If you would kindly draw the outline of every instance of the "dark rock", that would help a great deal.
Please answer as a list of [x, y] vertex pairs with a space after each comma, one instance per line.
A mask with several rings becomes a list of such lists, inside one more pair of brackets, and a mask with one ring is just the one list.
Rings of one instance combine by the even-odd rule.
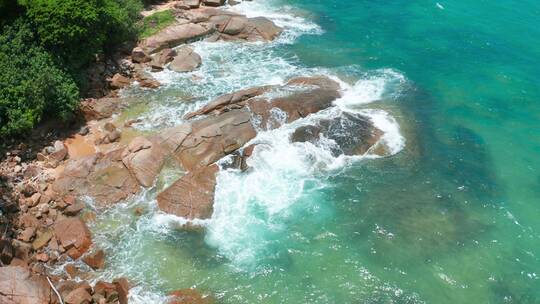
[[225, 1], [226, 0], [202, 0], [202, 1], [205, 6], [216, 7], [224, 5]]
[[149, 55], [140, 47], [136, 47], [132, 50], [131, 57], [133, 62], [138, 63], [145, 63], [151, 61], [151, 59]]
[[125, 278], [118, 278], [112, 281], [115, 286], [119, 296], [119, 303], [122, 304], [127, 304], [128, 302], [128, 295], [130, 287], [129, 284], [128, 280]]
[[7, 239], [4, 239], [0, 240], [0, 261], [1, 261], [3, 265], [9, 265], [14, 257], [15, 253], [11, 240]]
[[332, 149], [333, 156], [338, 156], [342, 154], [347, 155], [361, 155], [367, 152], [371, 147], [375, 145], [382, 135], [383, 132], [375, 128], [369, 118], [360, 114], [356, 114], [344, 112], [338, 117], [331, 119], [325, 119], [318, 121], [316, 125], [309, 125], [298, 128], [291, 136], [291, 141], [296, 142], [310, 142], [317, 144], [321, 135], [323, 135], [327, 138], [332, 140], [337, 144]]
[[85, 204], [82, 202], [79, 201], [69, 206], [64, 209], [64, 214], [69, 216], [73, 216], [78, 214], [79, 212], [85, 208]]

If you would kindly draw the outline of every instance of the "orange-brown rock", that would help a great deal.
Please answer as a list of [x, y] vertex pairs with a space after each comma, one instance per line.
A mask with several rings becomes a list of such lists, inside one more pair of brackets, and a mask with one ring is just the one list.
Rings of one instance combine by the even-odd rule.
[[189, 219], [200, 218], [200, 219], [209, 218], [212, 214], [213, 210], [214, 192], [216, 184], [216, 175], [219, 169], [217, 165], [211, 165], [209, 166], [200, 168], [187, 174], [158, 195], [157, 200], [159, 208], [166, 213], [172, 214]]
[[0, 303], [7, 304], [50, 304], [54, 296], [48, 283], [44, 277], [36, 275], [32, 275], [27, 268], [16, 266], [7, 266], [3, 267], [0, 267]]
[[257, 135], [251, 121], [251, 115], [249, 111], [245, 109], [228, 111], [221, 115], [208, 117], [204, 119], [196, 121], [191, 124], [192, 131], [185, 139], [176, 151], [174, 155], [185, 169], [189, 171], [204, 167], [211, 164], [239, 148]]
[[155, 53], [166, 48], [173, 48], [179, 45], [205, 36], [214, 31], [214, 27], [210, 24], [202, 23], [177, 23], [162, 30], [156, 34], [146, 39], [141, 43], [141, 47], [151, 54]]
[[127, 304], [128, 302], [128, 295], [130, 287], [129, 284], [128, 280], [125, 278], [118, 278], [113, 280], [113, 284], [114, 284], [118, 293], [118, 299], [120, 304]]
[[64, 170], [55, 181], [52, 189], [63, 197], [67, 195], [82, 196], [88, 196], [94, 199], [98, 206], [106, 206], [120, 201], [139, 191], [140, 187], [137, 180], [124, 165], [122, 161], [122, 157], [123, 149], [118, 149], [105, 154], [99, 153], [78, 159], [68, 161]]
[[155, 179], [161, 170], [165, 157], [165, 153], [159, 144], [159, 139], [155, 138], [154, 142], [144, 137], [137, 137], [132, 140], [125, 150], [123, 151], [122, 158], [123, 163], [142, 186], [149, 187], [153, 185]]
[[194, 289], [184, 289], [180, 290], [177, 290], [170, 293], [170, 297], [167, 303], [170, 304], [210, 304], [214, 303], [213, 297], [209, 296], [204, 296]]
[[54, 226], [54, 233], [57, 240], [68, 252], [69, 256], [74, 259], [77, 259], [85, 253], [90, 247], [92, 243], [91, 233], [85, 223], [80, 219], [76, 217], [68, 217], [57, 221]]
[[86, 255], [82, 258], [83, 262], [85, 263], [93, 269], [103, 269], [105, 264], [105, 252], [101, 249], [99, 249]]

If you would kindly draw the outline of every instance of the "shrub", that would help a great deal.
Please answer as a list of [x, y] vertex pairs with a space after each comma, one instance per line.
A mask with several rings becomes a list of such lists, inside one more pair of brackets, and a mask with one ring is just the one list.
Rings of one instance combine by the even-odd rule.
[[10, 136], [19, 135], [28, 131], [44, 118], [59, 118], [65, 121], [71, 117], [78, 103], [78, 89], [72, 77], [64, 70], [60, 68], [52, 55], [36, 43], [36, 37], [24, 20], [19, 18], [13, 25], [4, 27], [3, 32], [0, 36], [0, 83], [0, 136]]
[[135, 38], [138, 15], [142, 7], [142, 2], [138, 0], [19, 0], [20, 4], [25, 7], [27, 16], [31, 21], [38, 34], [42, 45], [65, 60], [71, 68], [77, 70], [91, 62], [96, 54], [101, 54], [112, 48], [117, 44], [131, 38]]

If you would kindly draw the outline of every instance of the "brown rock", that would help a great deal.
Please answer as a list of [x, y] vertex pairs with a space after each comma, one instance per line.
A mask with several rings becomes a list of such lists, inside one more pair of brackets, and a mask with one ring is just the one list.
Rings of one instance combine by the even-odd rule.
[[65, 300], [66, 304], [90, 304], [92, 300], [92, 298], [88, 291], [83, 287], [79, 287], [69, 293], [65, 298]]
[[158, 71], [163, 70], [164, 65], [172, 61], [177, 54], [178, 53], [174, 50], [169, 48], [165, 48], [167, 49], [164, 49], [154, 56], [152, 60], [151, 65], [153, 71]]
[[33, 249], [36, 250], [40, 249], [46, 246], [49, 242], [53, 235], [52, 231], [48, 230], [38, 231], [35, 239], [32, 244]]
[[187, 174], [174, 183], [158, 195], [157, 200], [159, 208], [164, 212], [191, 219], [198, 218], [203, 219], [211, 217], [213, 210], [214, 191], [216, 184], [216, 175], [219, 169], [217, 165], [211, 165], [193, 171]]
[[5, 267], [0, 267], [0, 303], [12, 304], [47, 304], [51, 302], [53, 298], [49, 285], [45, 278], [41, 276], [32, 275], [28, 269], [17, 266], [7, 266]]
[[35, 193], [29, 198], [31, 199], [27, 200], [28, 204], [29, 207], [33, 207], [37, 205], [39, 202], [41, 197], [41, 193]]
[[126, 87], [130, 85], [131, 81], [130, 79], [118, 73], [116, 73], [110, 80], [110, 85], [112, 89], [120, 89]]
[[185, 115], [184, 119], [190, 119], [196, 116], [201, 115], [213, 114], [215, 115], [235, 109], [242, 108], [245, 104], [244, 102], [250, 99], [263, 94], [269, 91], [274, 86], [261, 86], [238, 91], [233, 93], [223, 95], [218, 97], [198, 110]]
[[135, 47], [132, 51], [131, 57], [133, 62], [138, 63], [145, 63], [151, 61], [151, 59], [149, 55], [140, 47]]
[[40, 224], [38, 219], [32, 215], [28, 213], [24, 213], [19, 219], [19, 225], [23, 227], [24, 228], [32, 227], [36, 229], [38, 228]]
[[59, 162], [65, 159], [68, 153], [68, 151], [65, 145], [62, 141], [55, 141], [54, 146], [54, 152], [51, 153], [48, 157], [48, 159], [54, 161]]
[[115, 203], [120, 201], [139, 191], [140, 187], [136, 179], [122, 163], [122, 155], [123, 149], [118, 149], [105, 154], [99, 153], [74, 160], [68, 161], [64, 170], [59, 176], [53, 184], [53, 189], [62, 196], [71, 195], [86, 195], [92, 197], [99, 206], [103, 206]]
[[128, 302], [128, 297], [129, 289], [130, 289], [128, 280], [125, 278], [118, 278], [114, 280], [113, 281], [113, 285], [114, 284], [118, 293], [119, 298], [119, 303], [122, 304], [127, 304]]
[[177, 50], [177, 55], [169, 65], [169, 69], [178, 72], [189, 72], [194, 70], [198, 68], [201, 64], [202, 60], [199, 54], [195, 53], [192, 48], [185, 46]]
[[166, 129], [160, 132], [159, 133], [160, 141], [160, 145], [166, 152], [166, 153], [170, 154], [176, 151], [186, 138], [192, 131], [191, 124], [182, 124], [182, 125], [171, 128]]
[[173, 48], [183, 43], [204, 37], [214, 31], [214, 29], [210, 24], [200, 23], [178, 23], [166, 28], [154, 35], [146, 39], [142, 42], [142, 46], [152, 54], [166, 48]]
[[73, 216], [78, 214], [79, 212], [85, 208], [85, 204], [84, 203], [79, 201], [69, 206], [64, 209], [64, 214], [69, 216]]
[[183, 1], [185, 5], [189, 6], [191, 8], [198, 8], [200, 5], [200, 0], [185, 0]]
[[122, 99], [118, 98], [103, 98], [99, 99], [88, 99], [84, 100], [80, 103], [79, 108], [82, 114], [87, 121], [103, 119], [111, 117], [114, 112], [119, 108], [122, 103]]
[[124, 164], [135, 177], [142, 186], [149, 187], [153, 185], [154, 181], [161, 169], [165, 158], [165, 154], [159, 144], [154, 143], [143, 137], [138, 137], [133, 139], [126, 149], [123, 151], [122, 160]]
[[374, 127], [369, 118], [360, 114], [356, 114], [344, 112], [342, 115], [332, 119], [323, 119], [318, 121], [316, 125], [309, 125], [300, 127], [292, 134], [291, 139], [294, 142], [312, 142], [316, 145], [322, 133], [326, 138], [333, 140], [337, 146], [332, 148], [332, 153], [336, 156], [343, 155], [361, 155], [367, 152], [382, 136], [383, 132]]
[[179, 148], [175, 151], [175, 156], [183, 167], [189, 171], [209, 165], [220, 159], [226, 155], [241, 147], [247, 142], [256, 136], [256, 132], [251, 122], [251, 115], [247, 109], [240, 109], [227, 112], [217, 116], [208, 117], [204, 119], [193, 122], [191, 126], [192, 131], [184, 140]]
[[240, 15], [233, 15], [223, 12], [225, 13], [215, 14], [209, 17], [208, 21], [214, 24], [218, 32], [213, 35], [210, 39], [212, 41], [219, 40], [232, 41], [236, 40], [255, 41], [271, 41], [278, 37], [281, 33], [282, 29], [274, 24], [271, 20], [263, 17], [248, 18]]
[[15, 257], [24, 261], [27, 262], [30, 260], [30, 254], [32, 250], [32, 246], [30, 244], [16, 240], [13, 240], [12, 243], [14, 250], [14, 257]]
[[90, 231], [82, 220], [78, 218], [71, 217], [62, 219], [56, 222], [54, 226], [54, 230], [55, 236], [58, 241], [64, 248], [68, 250], [68, 254], [72, 259], [77, 259], [89, 249], [92, 243]]
[[38, 253], [40, 254], [36, 254], [35, 259], [38, 261], [43, 262], [47, 262], [49, 259], [49, 255], [46, 253]]
[[26, 228], [20, 233], [18, 238], [23, 241], [25, 242], [29, 242], [34, 236], [36, 231], [36, 228], [32, 227], [27, 227], [29, 228]]
[[93, 269], [103, 269], [105, 262], [105, 254], [103, 250], [99, 249], [89, 254], [85, 255], [82, 259], [84, 263], [85, 263]]
[[210, 296], [204, 296], [200, 294], [197, 290], [193, 289], [185, 289], [181, 290], [174, 291], [170, 293], [170, 297], [167, 303], [170, 304], [210, 304], [214, 303], [214, 299]]
[[118, 301], [119, 297], [119, 295], [115, 284], [102, 281], [98, 281], [95, 285], [94, 290], [95, 295], [99, 295], [107, 301], [105, 302], [112, 303]]

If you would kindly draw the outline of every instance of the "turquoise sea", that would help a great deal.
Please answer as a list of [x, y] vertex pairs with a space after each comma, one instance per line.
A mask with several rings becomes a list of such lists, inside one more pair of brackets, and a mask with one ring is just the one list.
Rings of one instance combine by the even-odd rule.
[[[99, 274], [103, 279], [125, 275], [138, 285], [130, 292], [133, 303], [159, 303], [170, 290], [194, 287], [223, 303], [540, 303], [540, 1], [384, 0], [257, 0], [232, 8], [245, 14], [267, 16], [286, 29], [284, 35], [272, 44], [194, 43], [194, 48], [204, 59], [200, 70], [188, 75], [164, 72], [154, 75], [166, 85], [157, 92], [133, 89], [127, 93], [145, 98], [146, 106], [133, 112], [146, 122], [138, 127], [149, 132], [182, 122], [181, 115], [218, 95], [245, 87], [281, 82], [297, 74], [325, 74], [340, 79], [348, 88], [342, 104], [345, 108], [374, 110], [387, 126], [396, 154], [385, 158], [340, 159], [327, 156], [324, 151], [287, 144], [285, 129], [261, 135], [257, 140], [271, 144], [272, 151], [256, 155], [251, 164], [256, 170], [248, 175], [224, 171], [219, 174], [214, 217], [199, 232], [179, 229], [180, 220], [156, 212], [154, 194], [182, 173], [171, 164], [155, 187], [135, 199], [101, 214], [92, 229], [99, 244], [107, 249], [107, 270]], [[141, 217], [134, 216], [132, 210], [142, 206], [147, 212]]]

